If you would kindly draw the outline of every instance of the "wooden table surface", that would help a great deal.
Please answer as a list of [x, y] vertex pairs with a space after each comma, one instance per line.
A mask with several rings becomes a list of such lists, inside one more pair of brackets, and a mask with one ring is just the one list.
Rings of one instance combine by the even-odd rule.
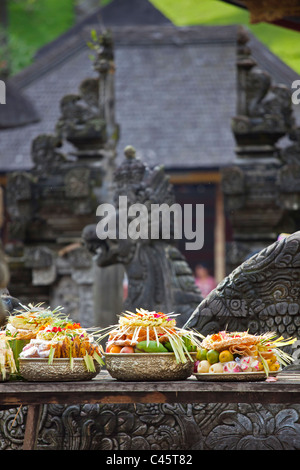
[[223, 381], [215, 382], [198, 380], [193, 376], [186, 380], [181, 381], [135, 382], [123, 382], [112, 379], [104, 369], [97, 377], [90, 381], [78, 382], [36, 382], [12, 381], [0, 383], [0, 405], [16, 406], [21, 405], [61, 404], [112, 403], [255, 403], [300, 404], [300, 372], [281, 372], [278, 376], [276, 381], [258, 381], [254, 382], [246, 381], [227, 382]]

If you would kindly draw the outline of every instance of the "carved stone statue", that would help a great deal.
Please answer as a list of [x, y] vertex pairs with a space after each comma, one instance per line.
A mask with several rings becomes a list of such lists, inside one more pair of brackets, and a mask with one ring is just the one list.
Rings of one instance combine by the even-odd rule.
[[[117, 263], [124, 264], [128, 279], [128, 295], [122, 308], [133, 311], [140, 307], [152, 310], [170, 312], [174, 311], [180, 315], [177, 319], [177, 324], [182, 325], [189, 317], [196, 306], [202, 299], [201, 293], [196, 286], [192, 272], [183, 256], [175, 246], [174, 233], [174, 227], [171, 227], [171, 240], [163, 240], [161, 233], [157, 239], [151, 239], [150, 230], [148, 239], [133, 240], [129, 237], [124, 238], [120, 237], [120, 228], [116, 239], [108, 238], [101, 240], [96, 232], [96, 223], [85, 227], [82, 235], [87, 247], [95, 256], [96, 263], [102, 267]], [[114, 205], [117, 217], [120, 215], [119, 196], [126, 196], [128, 206], [137, 203], [143, 204], [150, 210], [152, 204], [160, 204], [165, 203], [170, 207], [175, 201], [172, 188], [162, 167], [151, 169], [135, 156], [135, 150], [129, 146], [125, 151], [125, 159], [116, 170], [114, 177], [115, 188]], [[125, 225], [129, 225], [131, 218], [126, 214]], [[151, 224], [150, 216], [142, 223]]]
[[259, 68], [251, 55], [251, 51], [248, 46], [248, 37], [245, 31], [241, 29], [238, 37], [237, 60], [237, 111], [232, 120], [232, 130], [237, 145], [235, 162], [222, 170], [222, 185], [225, 207], [232, 227], [233, 237], [232, 243], [228, 244], [227, 263], [227, 275], [247, 258], [275, 241], [280, 232], [294, 232], [299, 228], [291, 216], [292, 205], [297, 196], [287, 195], [286, 186], [294, 179], [298, 180], [295, 171], [294, 178], [290, 177], [292, 168], [287, 166], [282, 170], [282, 155], [277, 143], [282, 137], [290, 135], [294, 130], [295, 120], [293, 115], [290, 90], [285, 86], [278, 84], [273, 84], [270, 75]]

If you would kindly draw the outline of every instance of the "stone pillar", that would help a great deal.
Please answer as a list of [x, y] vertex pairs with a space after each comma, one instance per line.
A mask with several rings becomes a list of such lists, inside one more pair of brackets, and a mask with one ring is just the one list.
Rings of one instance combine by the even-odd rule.
[[248, 38], [241, 29], [238, 39], [237, 62], [237, 114], [232, 120], [232, 130], [236, 143], [236, 157], [234, 163], [222, 171], [222, 186], [224, 194], [225, 205], [233, 230], [233, 242], [228, 246], [227, 261], [227, 274], [242, 263], [245, 259], [276, 240], [279, 233], [290, 230], [289, 219], [286, 209], [286, 205], [282, 200], [282, 185], [279, 180], [282, 164], [280, 152], [276, 145], [280, 138], [286, 135], [293, 129], [294, 123], [292, 112], [290, 90], [285, 86], [272, 84], [270, 76], [265, 72], [258, 68], [247, 45]]

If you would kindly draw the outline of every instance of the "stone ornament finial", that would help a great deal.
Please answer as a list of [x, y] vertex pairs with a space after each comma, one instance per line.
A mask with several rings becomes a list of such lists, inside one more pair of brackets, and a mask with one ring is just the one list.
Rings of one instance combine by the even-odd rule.
[[129, 145], [127, 146], [126, 146], [124, 150], [124, 154], [127, 159], [131, 159], [136, 158], [136, 151], [134, 147]]

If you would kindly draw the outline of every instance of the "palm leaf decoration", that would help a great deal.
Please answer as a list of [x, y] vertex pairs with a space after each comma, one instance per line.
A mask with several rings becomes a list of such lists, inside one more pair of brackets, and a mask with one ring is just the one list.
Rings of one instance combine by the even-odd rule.
[[53, 310], [49, 307], [43, 307], [43, 302], [35, 305], [30, 303], [28, 306], [20, 304], [21, 309], [16, 309], [13, 314], [8, 317], [8, 324], [12, 324], [15, 328], [20, 329], [34, 329], [47, 324], [62, 321], [67, 321], [68, 317], [62, 313], [63, 307], [57, 307]]
[[175, 355], [177, 362], [187, 362], [188, 359], [193, 360], [186, 345], [186, 340], [190, 341], [193, 346], [200, 347], [201, 342], [204, 337], [198, 332], [177, 327], [176, 324], [176, 317], [178, 314], [171, 313], [165, 314], [161, 312], [150, 311], [137, 307], [136, 312], [126, 311], [120, 315], [118, 324], [109, 326], [103, 329], [98, 332], [98, 340], [100, 341], [114, 333], [114, 341], [123, 337], [123, 335], [131, 335], [131, 344], [135, 346], [138, 342], [139, 334], [141, 330], [146, 331], [146, 344], [150, 345], [150, 334], [154, 335], [157, 346], [159, 346], [161, 335], [167, 337], [170, 344]]
[[263, 354], [266, 351], [271, 351], [276, 355], [277, 359], [281, 366], [285, 367], [294, 361], [293, 357], [287, 353], [281, 350], [281, 348], [292, 344], [298, 339], [290, 337], [286, 339], [282, 336], [277, 338], [277, 334], [274, 332], [268, 332], [261, 335], [258, 343], [257, 344], [258, 355], [260, 358], [264, 368], [266, 374], [268, 377], [270, 370], [267, 361], [264, 359]]

